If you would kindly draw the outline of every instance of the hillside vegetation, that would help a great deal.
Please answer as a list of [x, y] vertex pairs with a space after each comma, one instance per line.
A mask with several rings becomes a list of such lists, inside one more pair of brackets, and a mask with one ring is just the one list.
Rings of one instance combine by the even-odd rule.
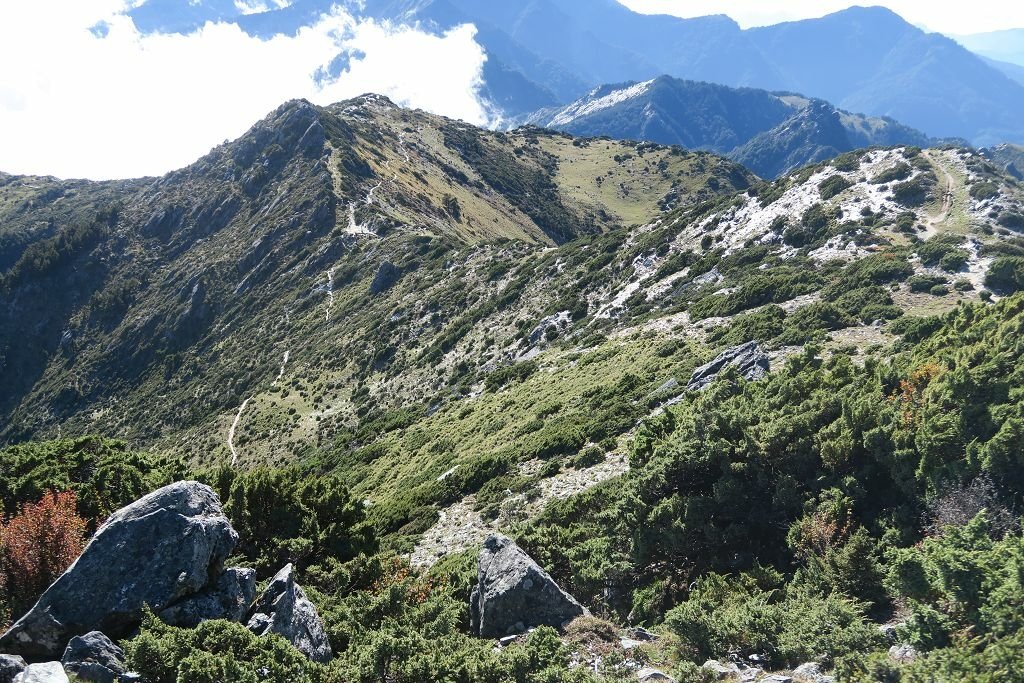
[[[54, 511], [71, 537], [160, 484], [194, 477], [214, 487], [242, 538], [232, 565], [254, 567], [262, 581], [290, 561], [324, 618], [335, 662], [312, 665], [280, 641], [259, 641], [241, 626], [216, 621], [185, 631], [151, 620], [124, 645], [131, 665], [152, 681], [240, 679], [372, 681], [626, 681], [647, 663], [684, 680], [705, 680], [708, 658], [783, 672], [813, 660], [843, 680], [1002, 680], [1019, 666], [1022, 593], [1020, 335], [1024, 306], [1024, 194], [1016, 178], [981, 154], [958, 148], [891, 147], [849, 152], [767, 183], [715, 154], [541, 131], [486, 132], [369, 96], [323, 109], [295, 101], [187, 169], [159, 178], [105, 184], [0, 176], [2, 439], [0, 478], [6, 539], [31, 537], [40, 510]], [[510, 535], [596, 615], [563, 632], [542, 628], [504, 648], [469, 635], [469, 596], [479, 543], [495, 529]], [[754, 382], [727, 368], [703, 391], [686, 391], [692, 372], [723, 349], [757, 341], [772, 370]], [[27, 570], [41, 586], [59, 569], [3, 561], [0, 585], [11, 618], [32, 601], [16, 588]], [[626, 625], [650, 628], [658, 638], [626, 649], [619, 640]]]

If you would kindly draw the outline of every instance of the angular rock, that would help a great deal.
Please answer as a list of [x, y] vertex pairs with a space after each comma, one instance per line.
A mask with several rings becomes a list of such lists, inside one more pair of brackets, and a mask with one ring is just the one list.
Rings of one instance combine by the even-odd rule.
[[793, 674], [798, 680], [805, 681], [809, 683], [834, 683], [834, 678], [825, 674], [820, 664], [816, 662], [807, 662], [797, 667], [793, 670]]
[[14, 683], [70, 683], [69, 679], [60, 662], [45, 662], [47, 663], [32, 664], [28, 665], [26, 669], [14, 678]]
[[478, 581], [471, 598], [472, 628], [480, 637], [499, 637], [531, 627], [544, 625], [558, 627], [580, 616], [589, 615], [588, 611], [570, 595], [561, 589], [547, 573], [510, 539], [500, 535], [491, 535], [485, 541], [478, 560]]
[[767, 683], [793, 683], [792, 677], [787, 676], [779, 674], [773, 674], [760, 679], [759, 678], [760, 682]]
[[180, 627], [195, 627], [204, 621], [222, 619], [237, 622], [245, 621], [248, 611], [256, 596], [256, 573], [254, 569], [238, 568], [228, 568], [218, 579], [216, 584], [192, 596], [186, 598], [161, 611], [158, 615], [165, 623]]
[[645, 667], [637, 671], [637, 678], [640, 683], [675, 683], [675, 679], [669, 676], [660, 670], [649, 667]]
[[333, 656], [322, 621], [316, 609], [303, 590], [294, 580], [292, 564], [288, 564], [275, 576], [255, 604], [247, 625], [250, 630], [258, 635], [273, 633], [285, 638], [310, 659], [316, 662], [325, 663], [331, 660]]
[[126, 670], [123, 650], [101, 632], [93, 631], [81, 636], [77, 636], [71, 639], [62, 657], [62, 663], [65, 671], [76, 676], [78, 680], [94, 683], [115, 683]]
[[770, 361], [767, 355], [763, 353], [755, 340], [739, 346], [727, 349], [709, 363], [694, 370], [687, 387], [688, 391], [700, 390], [712, 383], [722, 371], [729, 367], [736, 367], [742, 377], [751, 382], [763, 378], [770, 370]]
[[140, 623], [144, 605], [158, 611], [200, 591], [220, 575], [225, 560], [239, 538], [225, 515], [213, 490], [197, 482], [179, 482], [158, 490], [114, 513], [98, 531], [75, 563], [45, 591], [35, 606], [0, 638], [0, 650], [38, 658], [61, 656], [70, 637], [97, 629], [117, 637], [125, 634]]
[[915, 661], [918, 657], [918, 652], [911, 644], [903, 644], [893, 645], [888, 652], [889, 657], [895, 662], [901, 664], [907, 664]]
[[724, 680], [739, 674], [739, 670], [735, 664], [731, 665], [726, 665], [718, 661], [708, 659], [701, 667], [711, 674], [716, 680]]
[[13, 683], [15, 677], [23, 671], [27, 665], [25, 661], [22, 657], [15, 655], [0, 654], [0, 683]]
[[644, 642], [655, 642], [659, 640], [660, 636], [642, 627], [634, 627], [627, 630], [626, 635], [631, 639]]

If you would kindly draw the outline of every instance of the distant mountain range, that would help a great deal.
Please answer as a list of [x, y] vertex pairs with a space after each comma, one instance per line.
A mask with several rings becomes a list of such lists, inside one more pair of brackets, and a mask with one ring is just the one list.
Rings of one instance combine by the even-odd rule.
[[834, 157], [843, 152], [876, 145], [907, 145], [926, 146], [935, 142], [923, 133], [888, 118], [869, 117], [840, 110], [826, 102], [797, 95], [746, 88], [736, 88], [663, 76], [649, 81], [600, 87], [565, 107], [541, 110], [527, 117], [525, 122], [582, 136], [643, 140], [716, 152], [742, 163], [762, 177], [776, 177], [795, 168]]
[[985, 57], [1001, 62], [1013, 64], [1024, 67], [1024, 29], [1009, 29], [1005, 30], [968, 35], [957, 35], [951, 36], [962, 45], [972, 51]]
[[[893, 118], [936, 137], [962, 137], [979, 146], [1024, 141], [1024, 85], [948, 37], [920, 30], [884, 7], [854, 7], [825, 17], [745, 30], [725, 15], [691, 19], [635, 13], [614, 0], [369, 0], [358, 3], [348, 0], [349, 9], [364, 16], [443, 30], [462, 23], [474, 23], [479, 30], [477, 39], [487, 52], [484, 95], [511, 116], [574, 101], [601, 84], [648, 80], [663, 74], [694, 80], [799, 93], [827, 100], [843, 110]], [[287, 8], [243, 16], [229, 0], [150, 0], [129, 11], [141, 31], [188, 31], [212, 19], [236, 21], [246, 31], [261, 36], [295, 32], [337, 3], [332, 0], [296, 0]], [[339, 72], [347, 60], [337, 60]]]
[[984, 154], [1004, 170], [1009, 175], [1019, 180], [1024, 179], [1024, 147], [1010, 144], [1003, 144], [990, 149], [983, 150]]

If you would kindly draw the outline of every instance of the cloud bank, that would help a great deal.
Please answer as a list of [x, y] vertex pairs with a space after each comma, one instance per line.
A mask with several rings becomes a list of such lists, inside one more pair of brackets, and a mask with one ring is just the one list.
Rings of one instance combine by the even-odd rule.
[[[0, 63], [7, 65], [0, 73], [0, 171], [100, 179], [162, 174], [190, 163], [220, 142], [237, 136], [285, 100], [301, 96], [322, 105], [368, 92], [382, 93], [398, 103], [481, 124], [488, 123], [488, 111], [479, 96], [485, 54], [475, 40], [475, 27], [463, 25], [437, 37], [416, 28], [358, 20], [338, 9], [295, 35], [262, 40], [249, 36], [234, 24], [208, 23], [192, 35], [142, 35], [124, 12], [126, 0], [36, 0], [0, 4]], [[349, 54], [348, 69], [337, 78], [322, 77], [339, 53]]]

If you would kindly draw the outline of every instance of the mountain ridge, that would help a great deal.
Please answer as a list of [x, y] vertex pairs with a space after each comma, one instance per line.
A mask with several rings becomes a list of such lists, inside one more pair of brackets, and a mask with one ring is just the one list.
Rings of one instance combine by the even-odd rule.
[[[286, 568], [319, 616], [334, 659], [323, 666], [245, 624], [200, 615], [196, 629], [172, 627], [143, 614], [138, 632], [117, 633], [126, 664], [152, 681], [235, 676], [271, 681], [490, 680], [496, 683], [627, 683], [644, 674], [697, 682], [724, 672], [827, 671], [857, 679], [929, 680], [937, 670], [1001, 675], [1017, 655], [1020, 532], [1013, 506], [1024, 490], [1019, 443], [1024, 313], [1024, 185], [1008, 168], [1020, 149], [894, 146], [850, 151], [764, 183], [722, 156], [651, 143], [577, 137], [533, 127], [490, 132], [369, 95], [324, 107], [292, 100], [190, 166], [162, 177], [108, 184], [0, 175], [0, 463], [5, 559], [13, 537], [48, 549], [53, 528], [69, 532], [66, 561], [25, 588], [17, 564], [1, 563], [0, 611], [19, 618], [82, 548], [73, 544], [120, 507], [170, 482], [192, 479], [237, 528], [236, 564], [252, 586]], [[487, 537], [508, 536], [528, 558], [529, 575], [554, 579], [591, 616], [493, 640], [477, 637], [486, 592]], [[951, 566], [978, 580], [978, 617], [938, 577]], [[955, 634], [991, 623], [1012, 625], [984, 641], [957, 641]], [[893, 661], [882, 626], [895, 629], [899, 653], [921, 648], [915, 661]], [[527, 610], [507, 620], [524, 632], [536, 616]], [[147, 558], [145, 540], [123, 548], [131, 559]], [[917, 636], [921, 614], [940, 624]], [[174, 583], [179, 567], [158, 568]], [[892, 626], [904, 604], [911, 616]]]
[[879, 145], [934, 145], [936, 141], [891, 119], [873, 118], [842, 111], [823, 101], [785, 92], [774, 93], [750, 88], [734, 88], [661, 76], [651, 81], [603, 86], [590, 92], [587, 97], [563, 107], [538, 111], [526, 118], [526, 122], [581, 135], [643, 140], [717, 152], [745, 165], [762, 177], [777, 177], [799, 167], [824, 160], [855, 149]]

